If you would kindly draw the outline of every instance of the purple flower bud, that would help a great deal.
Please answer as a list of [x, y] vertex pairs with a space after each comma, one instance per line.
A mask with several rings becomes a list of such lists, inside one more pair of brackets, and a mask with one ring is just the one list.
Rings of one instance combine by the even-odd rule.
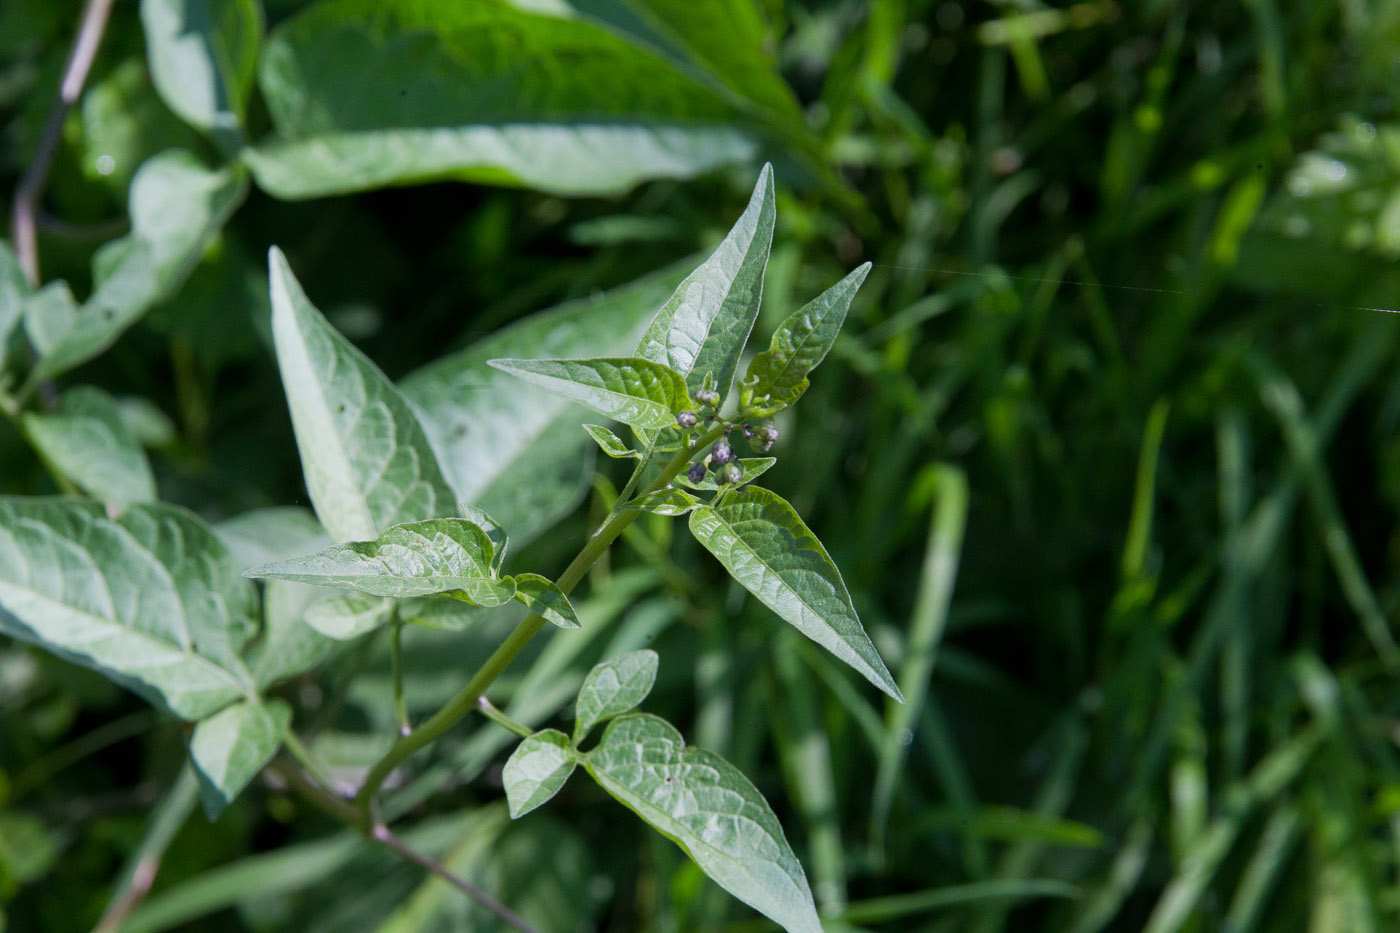
[[739, 465], [735, 462], [731, 462], [724, 468], [720, 478], [723, 483], [732, 484], [739, 482], [742, 478], [743, 472]]
[[759, 432], [764, 441], [770, 446], [779, 438], [779, 431], [777, 427], [770, 423], [762, 426], [759, 430]]
[[705, 462], [697, 462], [692, 464], [687, 472], [688, 479], [693, 483], [700, 483], [705, 477], [707, 470]]
[[688, 430], [694, 428], [698, 422], [698, 417], [694, 412], [688, 411], [682, 411], [676, 415], [676, 421], [679, 427]]
[[731, 445], [725, 440], [721, 440], [713, 446], [711, 453], [712, 461], [718, 464], [722, 464], [729, 463], [733, 458], [733, 453]]
[[696, 392], [694, 396], [695, 400], [702, 405], [707, 406], [717, 406], [720, 400], [719, 394], [715, 390], [701, 389]]

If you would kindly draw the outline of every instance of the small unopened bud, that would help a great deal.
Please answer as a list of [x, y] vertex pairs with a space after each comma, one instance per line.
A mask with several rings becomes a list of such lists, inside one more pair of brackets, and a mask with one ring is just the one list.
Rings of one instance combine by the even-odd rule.
[[755, 430], [752, 425], [744, 424], [742, 430], [743, 434], [746, 439], [751, 440], [755, 437]]
[[688, 430], [694, 428], [698, 422], [698, 417], [694, 412], [688, 411], [682, 411], [676, 415], [676, 421], [679, 427]]
[[702, 389], [697, 391], [694, 395], [695, 400], [700, 404], [706, 406], [717, 406], [720, 400], [719, 394], [716, 391], [708, 389]]
[[725, 466], [721, 473], [720, 478], [723, 483], [730, 484], [738, 483], [742, 479], [743, 471], [737, 463], [731, 462]]
[[697, 462], [692, 464], [687, 472], [688, 479], [693, 483], [698, 483], [703, 480], [707, 472], [707, 468], [705, 462]]
[[780, 433], [777, 427], [772, 424], [765, 424], [759, 429], [759, 433], [766, 443], [770, 445], [776, 442], [779, 437]]
[[730, 462], [733, 458], [733, 453], [731, 445], [725, 440], [721, 440], [713, 446], [711, 453], [712, 461], [718, 464], [725, 464]]

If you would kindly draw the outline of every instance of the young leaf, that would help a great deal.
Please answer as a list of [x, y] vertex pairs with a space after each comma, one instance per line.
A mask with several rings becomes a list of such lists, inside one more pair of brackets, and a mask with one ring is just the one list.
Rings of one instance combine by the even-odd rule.
[[459, 504], [458, 509], [460, 517], [474, 524], [485, 533], [492, 548], [490, 562], [493, 572], [499, 574], [504, 563], [508, 547], [508, 537], [503, 527], [483, 510], [466, 504]]
[[540, 575], [531, 573], [516, 574], [513, 578], [516, 587], [515, 598], [534, 612], [560, 628], [569, 629], [577, 629], [582, 626], [573, 607], [566, 596], [555, 583]]
[[584, 409], [488, 365], [487, 360], [502, 357], [584, 358], [629, 353], [648, 320], [684, 275], [684, 268], [672, 267], [611, 291], [556, 307], [510, 325], [463, 351], [445, 356], [407, 376], [401, 384], [404, 393], [421, 413], [420, 420], [460, 501], [485, 509], [510, 530], [515, 542], [529, 541], [571, 511], [586, 488], [592, 468], [586, 442], [574, 429], [584, 419]]
[[685, 746], [681, 734], [666, 721], [648, 714], [632, 713], [612, 721], [598, 745], [584, 759], [586, 768], [603, 789], [681, 847], [709, 877], [733, 895], [759, 911], [792, 933], [820, 933], [821, 926], [803, 869], [786, 840], [776, 816], [756, 788], [738, 769], [713, 753]]
[[626, 509], [673, 517], [685, 515], [702, 504], [700, 500], [681, 489], [665, 488], [639, 497], [627, 504]]
[[390, 619], [393, 607], [393, 600], [362, 593], [325, 596], [305, 609], [304, 618], [307, 625], [324, 636], [339, 641], [350, 640], [378, 629]]
[[584, 404], [621, 422], [644, 428], [661, 428], [675, 423], [676, 414], [690, 406], [689, 397], [683, 377], [662, 364], [639, 358], [598, 358], [578, 360], [547, 360], [497, 359], [489, 361], [491, 365], [564, 398]]
[[120, 505], [154, 500], [156, 496], [154, 480], [144, 452], [128, 431], [114, 400], [100, 389], [87, 385], [65, 390], [55, 411], [48, 413], [26, 413], [23, 420], [25, 429], [38, 451], [81, 489], [96, 498]]
[[608, 457], [616, 459], [637, 459], [642, 455], [638, 452], [632, 449], [619, 437], [606, 427], [590, 424], [584, 424], [583, 428]]
[[846, 662], [892, 698], [902, 701], [902, 695], [860, 622], [837, 567], [789, 503], [766, 489], [750, 486], [729, 495], [717, 506], [703, 506], [690, 514], [690, 531], [725, 567], [732, 577], [798, 630]]
[[627, 712], [639, 705], [652, 690], [657, 673], [660, 658], [655, 651], [644, 649], [617, 656], [594, 666], [584, 680], [577, 697], [574, 744], [580, 743], [597, 724]]
[[147, 43], [151, 79], [167, 106], [188, 123], [233, 142], [238, 140], [255, 71], [262, 28], [262, 12], [258, 0], [142, 0], [140, 12]]
[[118, 519], [109, 518], [101, 503], [65, 498], [26, 498], [0, 497], [0, 632], [43, 647], [71, 661], [92, 668], [187, 720], [199, 719], [252, 692], [254, 680], [238, 656], [255, 630], [255, 595], [220, 542], [202, 521], [179, 507], [158, 504], [130, 506]]
[[269, 253], [273, 336], [307, 486], [317, 516], [335, 541], [368, 541], [390, 525], [452, 514], [457, 504], [420, 425], [406, 401], [378, 368], [336, 331], [309, 302], [280, 251], [274, 246]]
[[31, 302], [25, 309], [25, 328], [39, 356], [32, 379], [52, 377], [97, 356], [159, 300], [172, 292], [184, 281], [229, 216], [243, 200], [247, 190], [246, 172], [239, 168], [210, 171], [191, 152], [170, 149], [147, 160], [133, 178], [129, 198], [132, 232], [99, 248], [93, 262], [94, 293], [80, 306], [71, 301]]
[[722, 398], [729, 392], [738, 360], [758, 314], [776, 215], [771, 165], [765, 165], [746, 209], [714, 253], [681, 283], [650, 324], [638, 347], [636, 356], [666, 364], [684, 377], [690, 394], [702, 388], [706, 373], [714, 373], [714, 386]]
[[807, 376], [820, 364], [834, 344], [855, 295], [868, 274], [872, 264], [866, 262], [834, 286], [785, 319], [774, 332], [769, 349], [757, 355], [749, 366], [745, 381], [754, 400], [749, 409], [758, 415], [770, 415], [791, 405], [805, 392], [809, 384]]
[[[740, 480], [733, 484], [724, 484], [726, 488], [734, 489], [752, 482], [773, 466], [776, 462], [776, 458], [764, 457], [762, 458], [745, 458], [737, 460], [742, 472]], [[700, 482], [693, 482], [683, 473], [677, 477], [676, 481], [692, 489], [712, 491], [720, 488], [714, 471], [710, 470]]]
[[199, 781], [200, 796], [206, 814], [211, 821], [237, 796], [271, 759], [280, 746], [291, 718], [291, 707], [279, 700], [260, 702], [245, 699], [197, 723], [191, 738], [190, 751]]
[[522, 741], [505, 764], [502, 776], [511, 818], [516, 819], [540, 806], [556, 795], [564, 785], [576, 766], [576, 754], [570, 747], [567, 737], [560, 731], [551, 729], [538, 732]]
[[244, 154], [262, 187], [279, 198], [306, 198], [439, 179], [534, 188], [568, 196], [618, 194], [649, 178], [684, 178], [754, 157], [767, 120], [740, 112], [728, 98], [682, 72], [654, 53], [648, 43], [636, 43], [577, 17], [553, 18], [506, 4], [429, 0], [336, 0], [311, 5], [282, 23], [270, 36], [258, 77], [276, 133], [276, 140]]
[[307, 556], [274, 562], [246, 571], [245, 576], [283, 579], [320, 586], [350, 589], [379, 596], [402, 598], [448, 593], [480, 606], [496, 606], [513, 598], [515, 589], [508, 579], [498, 579], [492, 568], [493, 546], [485, 531], [468, 519], [444, 518], [394, 525], [373, 540], [335, 545]]

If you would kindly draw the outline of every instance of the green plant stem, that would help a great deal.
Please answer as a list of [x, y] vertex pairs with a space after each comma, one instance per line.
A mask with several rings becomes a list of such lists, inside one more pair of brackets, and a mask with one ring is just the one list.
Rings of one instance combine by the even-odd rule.
[[326, 792], [338, 797], [345, 796], [339, 792], [337, 783], [315, 757], [308, 748], [292, 731], [288, 730], [283, 738], [283, 743], [287, 750], [303, 769], [314, 778]]
[[[532, 614], [521, 622], [500, 646], [482, 665], [464, 688], [411, 734], [400, 738], [370, 770], [355, 799], [364, 826], [372, 824], [372, 803], [383, 782], [401, 763], [437, 739], [477, 706], [478, 700], [530, 641], [547, 623], [539, 614]], [[626, 502], [621, 498], [556, 582], [563, 594], [569, 594], [612, 543], [641, 513], [624, 509]], [[718, 423], [693, 446], [679, 451], [641, 495], [661, 489], [668, 484], [688, 465], [694, 454], [720, 437], [724, 426]]]
[[401, 640], [403, 622], [399, 615], [397, 602], [396, 600], [390, 620], [390, 646], [394, 707], [401, 737], [409, 735], [412, 731], [403, 690], [403, 666]]
[[500, 710], [486, 697], [482, 696], [478, 700], [478, 709], [489, 719], [511, 732], [523, 738], [529, 738], [534, 732], [528, 727], [510, 717]]

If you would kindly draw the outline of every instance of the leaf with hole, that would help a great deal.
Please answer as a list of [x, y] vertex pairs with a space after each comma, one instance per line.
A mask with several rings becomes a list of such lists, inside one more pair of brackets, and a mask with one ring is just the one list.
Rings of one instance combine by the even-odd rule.
[[577, 765], [576, 756], [565, 735], [557, 730], [543, 730], [522, 740], [503, 767], [502, 778], [512, 820], [518, 818], [544, 804], [560, 791]]
[[655, 651], [644, 649], [620, 655], [595, 665], [587, 675], [578, 693], [575, 716], [574, 743], [580, 743], [597, 724], [634, 709], [645, 699], [654, 685], [659, 665], [659, 657]]
[[679, 285], [651, 323], [637, 347], [637, 356], [667, 365], [684, 377], [689, 395], [702, 388], [707, 374], [714, 373], [714, 387], [722, 398], [728, 393], [740, 355], [748, 339], [761, 304], [764, 275], [769, 256], [776, 215], [776, 205], [771, 166], [765, 165], [746, 209], [716, 250]]
[[212, 821], [242, 791], [272, 758], [280, 746], [291, 720], [291, 708], [280, 700], [261, 702], [246, 700], [230, 706], [198, 723], [194, 728], [190, 744], [190, 752], [199, 782], [200, 798], [207, 816]]
[[690, 402], [684, 379], [665, 365], [641, 358], [597, 358], [573, 360], [496, 359], [489, 361], [491, 365], [566, 399], [586, 405], [618, 421], [643, 428], [659, 429], [675, 423], [677, 413], [687, 408]]
[[601, 787], [664, 835], [676, 842], [714, 882], [792, 933], [819, 933], [821, 927], [804, 871], [788, 843], [776, 816], [753, 784], [735, 767], [714, 753], [686, 746], [681, 735], [670, 723], [649, 714], [630, 713], [610, 723], [598, 745], [583, 758], [588, 771]]
[[728, 496], [718, 506], [704, 506], [691, 513], [689, 522], [692, 533], [725, 567], [732, 577], [782, 618], [862, 674], [889, 696], [902, 701], [901, 693], [860, 622], [841, 576], [825, 549], [786, 500], [761, 487], [749, 486]]
[[443, 476], [426, 435], [406, 400], [373, 363], [332, 327], [306, 297], [280, 251], [274, 246], [269, 254], [273, 335], [308, 492], [319, 519], [335, 541], [368, 541], [391, 525], [453, 514], [457, 499]]
[[498, 578], [491, 564], [495, 552], [486, 531], [468, 519], [444, 518], [394, 525], [373, 540], [335, 545], [310, 555], [269, 563], [246, 571], [245, 576], [276, 578], [326, 587], [342, 588], [379, 596], [402, 598], [447, 594], [480, 606], [497, 606], [513, 598], [516, 590], [510, 578]]
[[186, 720], [199, 719], [254, 691], [253, 677], [239, 657], [256, 630], [254, 592], [223, 545], [200, 519], [178, 507], [160, 504], [133, 504], [117, 518], [109, 517], [102, 503], [68, 498], [24, 498], [0, 497], [0, 633], [43, 647], [71, 661], [97, 671]]
[[852, 301], [871, 268], [866, 262], [841, 281], [780, 323], [771, 340], [769, 349], [757, 355], [748, 368], [745, 380], [745, 392], [754, 400], [746, 408], [758, 416], [771, 415], [793, 404], [809, 387], [808, 375], [821, 363], [836, 341]]

